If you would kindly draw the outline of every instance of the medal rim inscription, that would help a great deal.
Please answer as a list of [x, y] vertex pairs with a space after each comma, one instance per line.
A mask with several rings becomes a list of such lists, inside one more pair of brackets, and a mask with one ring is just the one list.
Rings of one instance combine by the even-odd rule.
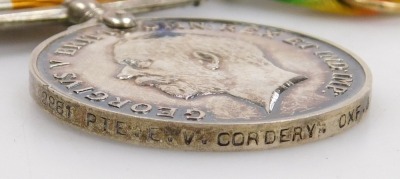
[[[38, 88], [45, 87], [50, 92], [66, 101], [73, 103], [83, 108], [82, 110], [87, 112], [91, 110], [106, 114], [109, 116], [114, 116], [116, 119], [131, 123], [136, 121], [139, 122], [154, 124], [154, 126], [171, 126], [186, 126], [193, 127], [197, 129], [204, 129], [204, 128], [225, 130], [223, 128], [238, 128], [238, 129], [251, 127], [249, 128], [259, 128], [265, 125], [291, 125], [291, 123], [304, 123], [307, 121], [329, 121], [325, 117], [344, 110], [357, 103], [361, 103], [366, 100], [369, 102], [369, 97], [372, 81], [372, 77], [369, 69], [365, 63], [352, 53], [336, 44], [316, 37], [283, 28], [276, 27], [272, 27], [273, 28], [281, 29], [287, 32], [294, 33], [301, 36], [305, 36], [325, 43], [335, 47], [351, 56], [361, 66], [365, 76], [365, 81], [359, 91], [346, 100], [341, 101], [334, 105], [326, 108], [304, 114], [300, 114], [293, 117], [287, 117], [283, 118], [278, 121], [248, 121], [229, 123], [220, 122], [214, 123], [187, 121], [173, 121], [165, 119], [155, 119], [148, 117], [139, 117], [113, 111], [91, 104], [85, 103], [75, 100], [62, 92], [56, 90], [41, 77], [38, 69], [37, 68], [37, 62], [40, 52], [45, 48], [53, 41], [59, 38], [73, 33], [82, 29], [102, 24], [93, 23], [91, 24], [80, 25], [69, 29], [68, 30], [54, 36], [43, 42], [34, 50], [30, 67], [31, 91], [33, 97], [39, 104], [40, 94], [35, 94], [35, 92]], [[261, 25], [250, 23], [234, 21], [208, 19], [190, 18], [143, 18], [144, 21], [165, 20], [172, 20], [189, 22], [192, 21], [215, 22], [222, 23], [244, 25], [257, 25], [263, 27], [271, 27], [266, 25]], [[254, 149], [252, 148], [245, 148], [240, 150]], [[161, 147], [163, 146], [156, 145], [150, 145], [152, 146]], [[227, 149], [213, 149], [218, 151]], [[193, 147], [189, 147], [189, 151], [193, 149]], [[199, 150], [210, 150], [203, 148]], [[169, 147], [163, 147], [164, 148], [171, 148]], [[88, 132], [95, 133], [93, 131]], [[119, 138], [114, 139], [121, 140]], [[143, 142], [138, 143], [145, 144]], [[183, 149], [187, 149], [185, 146]], [[47, 109], [48, 111], [52, 109]], [[84, 129], [84, 127], [79, 127]]]

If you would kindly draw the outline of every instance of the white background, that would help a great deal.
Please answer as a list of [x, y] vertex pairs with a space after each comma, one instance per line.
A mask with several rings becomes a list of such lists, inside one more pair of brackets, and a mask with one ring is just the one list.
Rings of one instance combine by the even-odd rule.
[[28, 92], [28, 66], [31, 52], [36, 45], [48, 37], [64, 29], [64, 26], [52, 26], [6, 31], [1, 31], [0, 38], [0, 178], [47, 178], [51, 179], [70, 178], [169, 178], [177, 179], [206, 178], [309, 178], [400, 178], [400, 106], [400, 79], [400, 16], [347, 17], [323, 14], [270, 1], [254, 0], [243, 2], [210, 1], [197, 8], [191, 7], [175, 9], [146, 15], [153, 16], [204, 17], [246, 21], [282, 27], [314, 35], [341, 45], [364, 59], [370, 67], [374, 77], [372, 101], [369, 114], [364, 121], [354, 128], [340, 135], [318, 142], [295, 147], [255, 152], [211, 153], [172, 151], [146, 148], [119, 143], [90, 135], [69, 127], [59, 122], [38, 107], [31, 98]]

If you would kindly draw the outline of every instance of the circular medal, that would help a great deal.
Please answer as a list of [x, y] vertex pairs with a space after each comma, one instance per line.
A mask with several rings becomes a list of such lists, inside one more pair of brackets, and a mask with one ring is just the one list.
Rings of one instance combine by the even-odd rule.
[[101, 24], [87, 24], [74, 27], [45, 41], [34, 51], [31, 66], [31, 94], [40, 106], [60, 120], [85, 131], [125, 142], [153, 147], [188, 150], [207, 151], [232, 151], [265, 149], [303, 144], [332, 136], [352, 127], [361, 121], [368, 109], [371, 84], [371, 74], [364, 63], [339, 47], [312, 37], [292, 31], [268, 26], [247, 23], [202, 19], [137, 19], [135, 28], [127, 29], [113, 29]]

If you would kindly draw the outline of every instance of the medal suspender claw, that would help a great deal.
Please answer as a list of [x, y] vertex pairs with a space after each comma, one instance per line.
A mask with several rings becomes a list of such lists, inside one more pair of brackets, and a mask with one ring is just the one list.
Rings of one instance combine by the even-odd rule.
[[[38, 8], [23, 8], [19, 9], [18, 5], [16, 10], [8, 10], [0, 12], [0, 28], [11, 28], [29, 25], [32, 24], [59, 23], [73, 23], [71, 24], [81, 23], [95, 16], [100, 19], [105, 10], [116, 11], [114, 10], [124, 11], [135, 14], [148, 12], [160, 9], [171, 8], [186, 5], [198, 5], [201, 0], [137, 0], [115, 1], [108, 1], [103, 3], [99, 3], [94, 1], [76, 1], [72, 0], [63, 2], [62, 2], [63, 5], [56, 5], [61, 3], [61, 1], [54, 1], [54, 4], [49, 4], [45, 3], [45, 5], [54, 5], [56, 6], [41, 7], [43, 1], [26, 1], [26, 3], [31, 2], [31, 4], [37, 3]], [[9, 6], [3, 5], [3, 7], [11, 7], [11, 5]], [[36, 7], [32, 5], [26, 7]]]
[[[24, 26], [28, 24], [40, 24], [54, 22], [64, 22], [70, 20], [70, 22], [76, 23], [75, 14], [69, 12], [68, 7], [75, 3], [71, 1], [53, 0], [42, 1], [34, 0], [0, 0], [0, 28]], [[386, 13], [393, 14], [400, 13], [400, 0], [323, 0], [277, 0], [284, 2], [307, 7], [317, 10], [332, 13], [351, 15], [372, 15], [382, 13]], [[147, 1], [143, 0], [139, 1], [130, 0], [124, 1], [111, 1], [103, 0], [101, 6], [95, 2], [90, 2], [90, 4], [108, 9], [121, 9], [134, 14], [147, 12], [158, 9], [168, 8], [190, 4], [199, 4], [201, 0], [170, 0], [154, 1], [156, 0]], [[59, 5], [64, 4], [63, 7]]]
[[[92, 23], [76, 26], [56, 35], [41, 43], [33, 52], [30, 68], [30, 89], [31, 95], [38, 105], [61, 121], [89, 133], [132, 144], [161, 148], [200, 151], [232, 151], [257, 150], [298, 145], [327, 138], [342, 132], [358, 124], [369, 110], [371, 83], [371, 74], [366, 64], [357, 57], [337, 46], [314, 37], [293, 31], [265, 25], [223, 20], [180, 18], [135, 18], [124, 10], [142, 12], [167, 5], [198, 3], [198, 1], [163, 1], [138, 6], [137, 1], [126, 1], [100, 5], [89, 1], [69, 1], [62, 7], [46, 9], [31, 18], [32, 10], [20, 20], [15, 16], [13, 22], [18, 22], [68, 19], [74, 23], [81, 23], [93, 19]], [[59, 14], [54, 18], [49, 14]]]

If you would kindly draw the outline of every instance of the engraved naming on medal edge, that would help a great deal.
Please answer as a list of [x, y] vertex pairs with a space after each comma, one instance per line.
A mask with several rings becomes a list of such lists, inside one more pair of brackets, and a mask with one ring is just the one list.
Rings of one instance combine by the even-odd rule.
[[[328, 137], [357, 124], [368, 110], [369, 104], [369, 90], [364, 90], [365, 95], [360, 95], [359, 99], [346, 103], [335, 111], [306, 118], [296, 121], [283, 122], [278, 120], [274, 123], [269, 123], [269, 116], [274, 116], [291, 106], [286, 103], [297, 98], [292, 98], [293, 91], [305, 92], [310, 91], [320, 92], [319, 98], [309, 98], [309, 100], [319, 99], [318, 103], [323, 104], [324, 100], [338, 100], [338, 97], [356, 88], [353, 83], [358, 74], [350, 70], [349, 61], [335, 51], [327, 49], [323, 44], [283, 30], [257, 25], [203, 22], [199, 20], [190, 21], [182, 20], [170, 20], [164, 21], [140, 20], [137, 29], [129, 31], [114, 31], [98, 25], [92, 27], [98, 30], [80, 33], [71, 39], [58, 44], [47, 62], [47, 67], [52, 79], [57, 81], [61, 88], [73, 96], [69, 99], [55, 88], [49, 89], [48, 85], [37, 87], [37, 95], [43, 107], [62, 120], [85, 130], [116, 139], [138, 144], [162, 147], [173, 146], [184, 149], [194, 149], [200, 146], [201, 150], [223, 150], [272, 148], [279, 146], [306, 142]], [[78, 65], [84, 59], [75, 59], [81, 56], [85, 49], [97, 48], [111, 39], [119, 39], [109, 47], [111, 55], [109, 62], [119, 66], [117, 72], [113, 72], [112, 84], [126, 84], [124, 88], [145, 90], [145, 95], [137, 96], [119, 94], [88, 79], [86, 74], [77, 73]], [[309, 60], [314, 58], [320, 61], [305, 62], [305, 66], [315, 63], [322, 63], [321, 68], [329, 68], [330, 81], [321, 83], [312, 76], [302, 72], [299, 65], [285, 65], [286, 61], [279, 60], [277, 51], [267, 52], [257, 43], [275, 44], [279, 47], [297, 49], [289, 53], [303, 53]], [[208, 105], [215, 103], [220, 107], [234, 111], [239, 102], [248, 106], [238, 108], [245, 114], [252, 114], [251, 110], [255, 111], [262, 107], [261, 123], [236, 124], [214, 117], [222, 114], [214, 107], [199, 105], [204, 101]], [[156, 102], [142, 98], [147, 95], [156, 95], [160, 102]], [[203, 121], [218, 121], [225, 125], [203, 123]], [[77, 99], [91, 105], [83, 106], [73, 101]], [[231, 38], [232, 34], [240, 34], [242, 38]], [[308, 89], [310, 84], [324, 85]], [[167, 123], [168, 119], [182, 124]], [[249, 42], [256, 37], [261, 42]], [[230, 103], [234, 104], [229, 107], [222, 105]], [[314, 90], [323, 88], [327, 89], [322, 91]], [[222, 99], [227, 103], [218, 103]], [[298, 114], [294, 108], [292, 114]], [[119, 114], [131, 115], [131, 118]], [[208, 34], [215, 32], [216, 36]], [[294, 100], [293, 104], [301, 102]], [[205, 146], [214, 146], [209, 149]]]
[[[361, 118], [368, 109], [368, 100], [362, 106], [361, 104], [352, 109], [337, 116], [337, 125], [328, 129], [325, 123], [317, 121], [302, 125], [295, 125], [286, 127], [279, 129], [267, 129], [259, 131], [242, 131], [238, 130], [218, 132], [217, 136], [213, 136], [201, 130], [169, 127], [142, 127], [142, 125], [122, 121], [105, 117], [91, 112], [87, 112], [82, 122], [71, 117], [74, 115], [74, 108], [60, 98], [50, 95], [46, 90], [42, 90], [42, 105], [48, 106], [52, 112], [56, 113], [64, 120], [72, 124], [100, 134], [116, 137], [122, 137], [127, 140], [134, 141], [143, 141], [148, 143], [163, 142], [173, 144], [177, 142], [181, 142], [188, 146], [193, 145], [217, 145], [221, 147], [225, 147], [230, 146], [234, 147], [267, 145], [302, 142], [304, 140], [316, 139], [323, 135], [328, 131], [342, 129], [346, 127], [350, 127], [360, 120]], [[158, 114], [163, 116], [170, 117], [175, 110], [170, 108], [160, 108]]]

